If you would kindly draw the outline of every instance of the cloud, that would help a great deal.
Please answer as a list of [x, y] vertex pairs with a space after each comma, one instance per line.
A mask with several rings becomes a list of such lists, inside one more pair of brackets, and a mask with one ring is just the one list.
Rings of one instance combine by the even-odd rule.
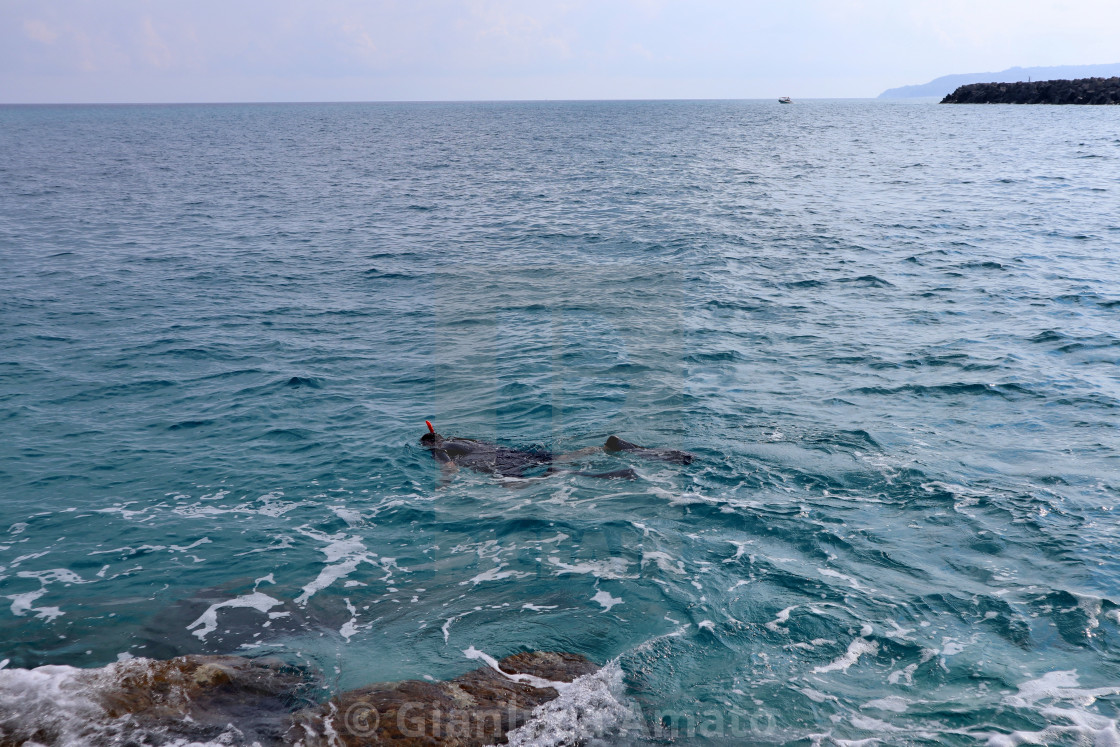
[[24, 31], [27, 37], [33, 40], [46, 44], [53, 44], [58, 37], [58, 33], [44, 22], [37, 19], [26, 19], [23, 25]]
[[353, 20], [345, 20], [339, 25], [343, 35], [349, 42], [352, 50], [359, 58], [371, 59], [376, 54], [378, 47], [369, 33], [361, 22]]
[[172, 52], [167, 43], [156, 29], [151, 17], [145, 17], [143, 21], [143, 42], [144, 58], [153, 67], [166, 69], [172, 66]]
[[947, 73], [997, 70], [1016, 65], [1120, 62], [1113, 31], [1120, 23], [1120, 4], [1107, 0], [787, 0], [690, 0], [325, 0], [194, 0], [184, 3], [133, 0], [0, 0], [0, 100], [136, 100], [211, 97], [215, 100], [270, 100], [493, 98], [769, 97], [777, 91], [795, 96], [873, 96], [886, 87], [924, 81]]

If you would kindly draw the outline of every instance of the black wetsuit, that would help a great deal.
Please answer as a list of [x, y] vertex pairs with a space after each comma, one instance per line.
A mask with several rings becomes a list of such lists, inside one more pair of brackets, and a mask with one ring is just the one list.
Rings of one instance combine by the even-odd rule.
[[609, 453], [623, 452], [632, 453], [648, 459], [686, 465], [691, 463], [694, 458], [692, 454], [675, 449], [653, 448], [642, 447], [626, 441], [612, 435], [607, 439], [603, 449]]
[[[558, 471], [552, 464], [559, 458], [550, 452], [542, 450], [525, 450], [510, 448], [487, 442], [463, 438], [445, 438], [433, 432], [423, 435], [420, 443], [430, 450], [434, 459], [443, 464], [452, 464], [466, 467], [482, 472], [516, 478], [526, 477], [528, 473], [543, 467], [546, 474]], [[642, 447], [611, 435], [601, 449], [608, 453], [625, 452], [649, 459], [680, 464], [689, 464], [693, 459], [692, 455], [678, 450]], [[575, 472], [580, 475], [601, 478], [618, 478], [633, 479], [638, 476], [631, 468], [602, 473]]]
[[477, 440], [460, 438], [443, 438], [438, 436], [429, 443], [425, 444], [431, 450], [433, 458], [442, 463], [452, 463], [486, 473], [497, 474], [507, 477], [524, 477], [526, 472], [551, 464], [554, 456], [548, 451], [532, 451], [515, 449]]

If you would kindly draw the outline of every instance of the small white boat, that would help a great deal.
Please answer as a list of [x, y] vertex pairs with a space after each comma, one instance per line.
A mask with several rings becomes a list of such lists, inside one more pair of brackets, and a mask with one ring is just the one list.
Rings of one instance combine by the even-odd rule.
[[792, 102], [791, 98], [788, 96], [783, 96], [778, 99], [779, 103], [784, 104], [791, 104]]

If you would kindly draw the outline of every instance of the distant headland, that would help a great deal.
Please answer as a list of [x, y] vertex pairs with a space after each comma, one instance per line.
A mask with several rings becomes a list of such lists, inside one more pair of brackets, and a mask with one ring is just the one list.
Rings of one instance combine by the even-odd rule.
[[879, 95], [879, 99], [929, 98], [942, 98], [953, 92], [960, 86], [976, 83], [1009, 83], [1063, 79], [1067, 80], [1098, 77], [1107, 78], [1120, 75], [1120, 62], [1111, 64], [1058, 66], [1048, 67], [1014, 67], [998, 72], [956, 74], [943, 76], [924, 84], [905, 86], [888, 90]]
[[1065, 105], [1071, 104], [1094, 105], [1120, 105], [1120, 77], [1103, 78], [1096, 77], [1074, 80], [1055, 80], [1008, 83], [976, 83], [961, 86], [942, 100], [942, 104], [1042, 104]]

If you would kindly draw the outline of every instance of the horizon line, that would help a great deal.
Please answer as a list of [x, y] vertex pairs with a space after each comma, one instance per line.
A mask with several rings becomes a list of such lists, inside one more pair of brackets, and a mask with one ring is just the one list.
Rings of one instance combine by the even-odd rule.
[[[698, 98], [550, 98], [528, 99], [364, 99], [310, 100], [272, 100], [250, 101], [224, 100], [202, 101], [60, 101], [48, 102], [0, 101], [0, 106], [184, 106], [211, 105], [264, 105], [297, 104], [448, 104], [471, 103], [608, 103], [705, 102], [776, 101], [779, 97]], [[878, 97], [854, 96], [819, 97], [799, 97], [797, 101], [878, 101]]]

